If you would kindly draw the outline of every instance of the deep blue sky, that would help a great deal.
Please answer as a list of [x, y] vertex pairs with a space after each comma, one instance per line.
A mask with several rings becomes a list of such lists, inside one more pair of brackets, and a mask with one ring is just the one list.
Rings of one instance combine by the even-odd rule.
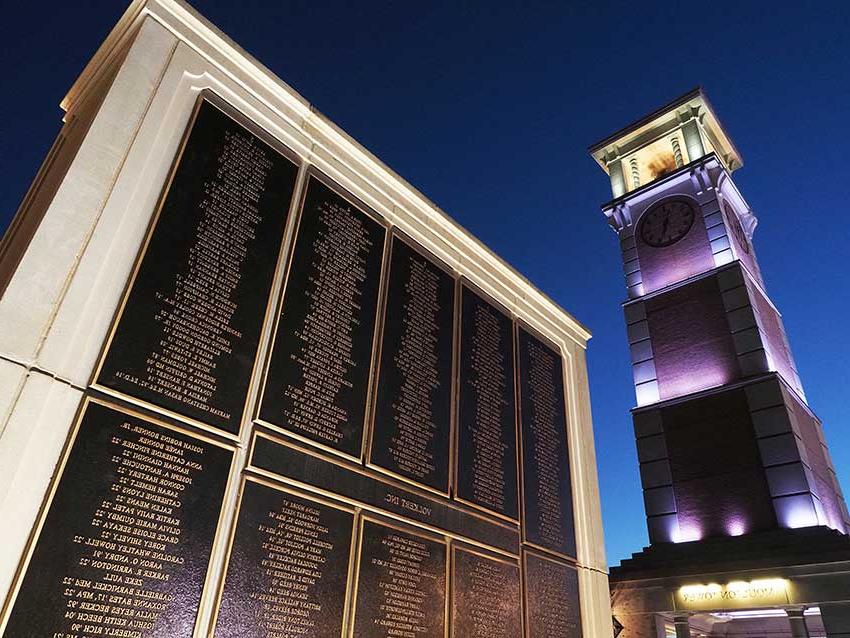
[[[846, 269], [850, 260], [848, 141], [850, 134], [850, 11], [845, 3], [751, 2], [667, 3], [525, 3], [256, 1], [195, 1], [198, 10], [594, 331], [588, 354], [608, 559], [611, 564], [647, 544], [629, 412], [634, 403], [620, 305], [625, 295], [616, 242], [598, 208], [610, 195], [607, 179], [585, 152], [590, 144], [696, 85], [703, 85], [746, 161], [734, 178], [761, 220], [754, 242], [771, 295], [783, 314], [810, 403], [822, 419], [844, 490], [850, 494], [850, 341], [846, 324], [850, 306]], [[3, 81], [0, 119], [1, 229], [6, 227], [60, 126], [59, 100], [125, 8], [115, 0], [89, 0], [84, 3], [19, 3], [5, 8], [1, 28]]]

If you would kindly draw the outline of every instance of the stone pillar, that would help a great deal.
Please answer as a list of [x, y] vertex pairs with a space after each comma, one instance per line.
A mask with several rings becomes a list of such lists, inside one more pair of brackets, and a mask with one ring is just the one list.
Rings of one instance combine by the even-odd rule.
[[676, 638], [690, 638], [691, 634], [690, 632], [689, 617], [687, 616], [678, 616], [674, 618], [674, 623], [676, 635]]
[[790, 608], [785, 610], [789, 620], [792, 638], [809, 638], [809, 634], [804, 615], [805, 608], [800, 607], [798, 608]]
[[621, 159], [616, 159], [609, 163], [608, 166], [612, 190], [615, 199], [625, 194], [626, 191], [625, 178]]
[[826, 633], [827, 638], [850, 638], [850, 604], [846, 603], [840, 603], [836, 604], [820, 604], [821, 614]]
[[682, 131], [688, 154], [689, 160], [693, 161], [705, 155], [706, 154], [702, 139], [696, 119], [692, 119], [683, 125]]

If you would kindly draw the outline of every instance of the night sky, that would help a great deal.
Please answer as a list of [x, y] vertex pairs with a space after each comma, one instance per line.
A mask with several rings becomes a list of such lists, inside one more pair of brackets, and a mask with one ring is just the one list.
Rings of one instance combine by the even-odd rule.
[[[850, 136], [850, 4], [748, 2], [668, 3], [528, 3], [392, 2], [195, 1], [199, 11], [590, 328], [594, 334], [588, 353], [608, 559], [612, 565], [647, 543], [629, 410], [634, 404], [621, 306], [625, 293], [616, 239], [598, 208], [611, 197], [607, 178], [586, 153], [589, 145], [693, 87], [702, 85], [745, 160], [734, 178], [760, 220], [754, 242], [770, 294], [782, 312], [809, 402], [822, 420], [844, 490], [850, 495], [850, 341], [846, 324], [850, 309], [848, 285], [850, 179], [846, 149]], [[61, 125], [60, 100], [125, 8], [121, 1], [89, 0], [84, 3], [8, 3], [0, 29], [3, 77], [0, 105], [0, 229], [7, 226]]]

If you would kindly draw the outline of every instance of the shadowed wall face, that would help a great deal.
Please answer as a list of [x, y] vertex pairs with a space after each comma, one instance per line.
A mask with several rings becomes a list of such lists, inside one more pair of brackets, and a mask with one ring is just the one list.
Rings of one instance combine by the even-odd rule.
[[687, 542], [710, 536], [736, 535], [776, 527], [776, 519], [745, 392], [741, 388], [659, 408], [637, 411], [634, 416], [650, 540], [654, 542]]
[[773, 529], [823, 525], [847, 533], [849, 516], [824, 440], [820, 423], [775, 372], [729, 389], [670, 404], [636, 410], [633, 414], [649, 535], [652, 542], [686, 542], [713, 536], [734, 536]]
[[735, 535], [772, 528], [776, 522], [744, 391], [739, 389], [677, 405], [662, 410], [662, 419], [669, 449], [671, 470], [681, 530], [684, 537], [696, 539], [708, 536]]
[[800, 396], [805, 397], [780, 314], [756, 285], [751, 280], [747, 279], [747, 286], [753, 309], [757, 317], [758, 326], [761, 333], [768, 359], [768, 364], [771, 369], [779, 373], [787, 383], [795, 389]]

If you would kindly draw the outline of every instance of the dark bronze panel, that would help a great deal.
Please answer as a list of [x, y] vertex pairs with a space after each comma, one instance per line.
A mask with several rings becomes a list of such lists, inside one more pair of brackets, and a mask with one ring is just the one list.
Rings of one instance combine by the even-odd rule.
[[94, 402], [87, 406], [25, 574], [5, 632], [5, 638], [41, 637], [128, 636], [135, 638], [184, 638], [192, 635], [233, 454], [231, 450]]
[[259, 415], [260, 420], [292, 431], [316, 442], [359, 458], [361, 452], [386, 229], [316, 178], [312, 176], [309, 181], [267, 375]]
[[260, 335], [297, 173], [295, 164], [207, 101], [202, 101], [181, 155], [98, 376], [98, 384], [231, 433], [238, 433]]
[[255, 435], [250, 464], [257, 469], [313, 486], [325, 492], [339, 495], [383, 511], [417, 521], [507, 552], [519, 554], [519, 529], [506, 522], [497, 522], [462, 508], [445, 498], [401, 487], [398, 481], [371, 475], [369, 471], [357, 465], [340, 461], [330, 462], [318, 455], [307, 453], [289, 445], [284, 445], [264, 436]]
[[357, 638], [368, 638], [404, 636], [415, 638], [446, 638], [446, 576], [447, 554], [446, 543], [366, 519], [363, 523], [360, 547], [360, 562], [353, 636]]
[[576, 551], [572, 501], [562, 360], [558, 352], [520, 326], [518, 331], [519, 377], [523, 472], [525, 540], [538, 546], [569, 556], [575, 556]]
[[458, 638], [522, 638], [522, 616], [520, 570], [517, 562], [489, 557], [475, 551], [454, 547], [453, 551], [452, 586], [452, 636]]
[[527, 638], [582, 638], [582, 632], [577, 571], [572, 565], [530, 552], [524, 552], [526, 595]]
[[398, 475], [442, 492], [448, 491], [452, 382], [454, 278], [396, 236], [393, 240], [385, 314], [373, 433], [370, 458], [373, 463]]
[[215, 638], [270, 638], [276, 636], [303, 636], [307, 638], [340, 638], [342, 633], [354, 519], [354, 513], [326, 505], [313, 499], [306, 499], [249, 479], [244, 484], [239, 513], [215, 629]]
[[461, 321], [459, 373], [460, 377], [458, 425], [457, 497], [513, 519], [518, 517], [516, 417], [514, 374], [513, 324], [510, 318], [464, 285], [461, 294]]

